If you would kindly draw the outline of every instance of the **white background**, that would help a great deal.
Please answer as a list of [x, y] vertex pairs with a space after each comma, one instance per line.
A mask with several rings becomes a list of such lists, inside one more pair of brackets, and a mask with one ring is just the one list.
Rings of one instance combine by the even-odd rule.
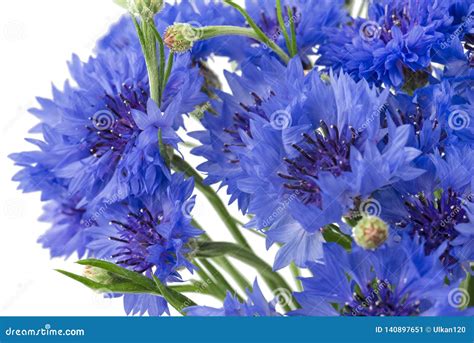
[[[84, 60], [91, 54], [97, 39], [107, 32], [108, 27], [122, 15], [124, 11], [109, 0], [28, 0], [3, 2], [0, 13], [0, 111], [2, 119], [0, 123], [0, 178], [1, 182], [0, 203], [0, 315], [88, 315], [95, 316], [124, 314], [121, 299], [107, 300], [53, 270], [58, 268], [81, 273], [81, 268], [74, 264], [76, 255], [66, 261], [59, 259], [50, 259], [49, 252], [36, 243], [37, 238], [49, 228], [49, 224], [37, 222], [42, 207], [38, 193], [23, 194], [16, 190], [17, 184], [10, 179], [18, 169], [7, 157], [9, 153], [29, 150], [33, 147], [23, 140], [29, 130], [36, 122], [36, 118], [27, 112], [29, 108], [37, 106], [35, 96], [51, 97], [51, 82], [60, 88], [69, 75], [66, 63], [75, 52]], [[200, 195], [193, 213], [215, 240], [230, 240], [223, 225], [213, 213], [211, 208]], [[271, 263], [276, 249], [266, 252], [263, 239], [250, 233], [245, 233], [258, 254]], [[239, 264], [248, 279], [253, 282], [255, 275], [253, 270]], [[213, 300], [199, 296], [192, 298], [201, 304], [218, 304]], [[217, 61], [217, 68], [225, 67], [225, 63]], [[194, 165], [199, 161], [191, 158]], [[265, 289], [270, 298], [271, 293]]]

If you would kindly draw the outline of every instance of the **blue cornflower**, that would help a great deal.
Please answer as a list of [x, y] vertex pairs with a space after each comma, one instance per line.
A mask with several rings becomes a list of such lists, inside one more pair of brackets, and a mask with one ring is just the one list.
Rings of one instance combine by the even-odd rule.
[[[164, 282], [181, 281], [179, 270], [184, 267], [193, 272], [194, 267], [188, 260], [187, 255], [193, 252], [189, 242], [203, 233], [191, 225], [191, 211], [194, 205], [193, 188], [193, 179], [184, 180], [182, 174], [173, 174], [167, 187], [140, 197], [129, 197], [125, 200], [110, 204], [105, 204], [103, 210], [99, 210], [97, 215], [89, 218], [90, 226], [84, 231], [90, 241], [87, 247], [92, 255], [98, 258], [110, 260], [123, 267], [148, 276], [154, 275]], [[157, 301], [156, 297], [148, 296], [151, 302], [138, 301], [138, 297], [132, 306], [129, 295], [125, 295], [124, 301], [127, 313], [143, 313], [147, 306], [152, 306]], [[162, 306], [160, 315], [166, 308]]]
[[[52, 174], [68, 187], [68, 192], [73, 195], [80, 194], [88, 201], [101, 198], [114, 198], [118, 192], [123, 198], [130, 194], [139, 195], [144, 192], [151, 192], [169, 177], [169, 171], [156, 148], [158, 141], [158, 130], [161, 128], [164, 142], [175, 147], [179, 139], [175, 132], [182, 124], [182, 113], [192, 112], [195, 106], [205, 101], [206, 97], [200, 92], [202, 80], [196, 69], [190, 68], [190, 55], [181, 55], [177, 59], [163, 96], [163, 101], [160, 108], [150, 100], [147, 93], [148, 85], [145, 63], [140, 51], [124, 50], [119, 53], [109, 49], [86, 63], [81, 63], [75, 55], [69, 67], [78, 87], [71, 87], [67, 82], [63, 93], [55, 90], [53, 100], [40, 99], [41, 108], [33, 113], [49, 126], [43, 125], [43, 136], [54, 136], [56, 140], [40, 153], [17, 154], [12, 156], [18, 163], [31, 170], [35, 164], [45, 165]], [[15, 178], [28, 177], [28, 173], [20, 172]], [[152, 188], [147, 190], [146, 184]], [[22, 180], [22, 184], [29, 183]]]
[[185, 309], [188, 316], [279, 316], [275, 309], [275, 301], [268, 302], [265, 298], [258, 285], [257, 280], [254, 281], [254, 282], [252, 291], [247, 290], [248, 301], [242, 303], [237, 298], [228, 291], [222, 308], [214, 308], [206, 306], [192, 306]]
[[[249, 194], [240, 190], [237, 186], [238, 177], [241, 173], [240, 164], [234, 150], [245, 147], [240, 136], [241, 131], [248, 132], [250, 120], [255, 114], [251, 112], [249, 108], [255, 108], [254, 112], [258, 113], [258, 109], [262, 102], [275, 94], [273, 90], [277, 87], [282, 77], [286, 74], [285, 67], [274, 58], [263, 57], [259, 66], [252, 63], [242, 65], [242, 76], [225, 71], [225, 76], [233, 94], [231, 95], [221, 91], [215, 91], [219, 99], [211, 101], [211, 106], [217, 114], [206, 112], [201, 122], [205, 130], [189, 133], [191, 137], [199, 140], [202, 145], [192, 150], [193, 154], [204, 157], [206, 161], [198, 166], [198, 170], [207, 174], [206, 183], [211, 184], [220, 183], [222, 187], [227, 187], [227, 192], [230, 196], [230, 203], [237, 200], [239, 208], [244, 212], [248, 209]], [[293, 84], [290, 80], [282, 85]], [[285, 94], [283, 88], [280, 93]], [[296, 94], [296, 92], [287, 95]]]
[[430, 74], [431, 58], [437, 43], [444, 40], [446, 33], [450, 31], [453, 19], [449, 14], [449, 2], [426, 0], [419, 1], [401, 0], [382, 0], [371, 2], [368, 19], [356, 19], [341, 30], [329, 29], [327, 42], [320, 47], [321, 57], [317, 63], [336, 69], [342, 69], [348, 73], [357, 80], [364, 78], [377, 84], [383, 83], [398, 88], [418, 77], [425, 78]]
[[462, 87], [458, 81], [443, 80], [442, 82], [425, 87], [417, 89], [412, 97], [402, 92], [389, 96], [389, 108], [390, 117], [387, 121], [388, 131], [393, 130], [397, 125], [408, 124], [412, 125], [409, 144], [421, 150], [425, 153], [431, 153], [436, 149], [441, 149], [449, 145], [471, 145], [474, 141], [474, 122], [472, 116], [474, 112], [474, 98], [467, 93], [459, 92]]
[[69, 197], [66, 191], [63, 196], [59, 196], [54, 200], [49, 201], [44, 207], [44, 214], [38, 219], [41, 221], [51, 223], [51, 228], [39, 238], [38, 242], [45, 248], [50, 250], [51, 257], [69, 257], [76, 252], [79, 258], [83, 257], [87, 251], [87, 245], [90, 241], [84, 230], [87, 226], [88, 208], [80, 205], [80, 197]]
[[315, 70], [305, 77], [299, 60], [293, 60], [288, 67], [286, 81], [282, 76], [276, 85], [271, 84], [273, 96], [262, 102], [257, 111], [249, 110], [252, 115], [248, 130], [239, 130], [243, 146], [233, 149], [242, 170], [236, 181], [239, 190], [249, 194], [248, 212], [256, 216], [247, 226], [266, 231], [269, 245], [278, 242], [285, 244], [277, 254], [274, 267], [278, 269], [294, 261], [302, 267], [309, 260], [314, 260], [321, 256], [322, 227], [340, 221], [341, 217], [376, 190], [401, 180], [411, 180], [425, 172], [411, 164], [422, 153], [415, 148], [407, 146], [410, 130], [410, 125], [401, 125], [389, 133], [381, 127], [381, 120], [385, 115], [385, 104], [388, 92], [382, 92], [370, 87], [366, 81], [355, 82], [347, 74], [331, 75], [330, 83], [323, 82]]
[[[474, 257], [474, 228], [473, 224], [474, 202], [472, 184], [472, 176], [474, 172], [474, 153], [470, 147], [458, 147], [448, 146], [441, 154], [437, 151], [427, 156], [429, 160], [424, 163], [428, 171], [426, 179], [422, 177], [414, 182], [408, 183], [401, 182], [388, 189], [379, 191], [375, 196], [381, 206], [380, 216], [394, 228], [398, 228], [402, 234], [406, 234], [413, 238], [422, 237], [425, 242], [424, 252], [429, 255], [439, 252], [439, 257], [450, 279], [463, 277], [469, 269], [469, 263]], [[444, 246], [440, 251], [440, 246]]]
[[356, 247], [349, 253], [335, 243], [324, 244], [324, 258], [321, 263], [310, 263], [309, 268], [314, 276], [302, 279], [304, 292], [294, 294], [302, 308], [295, 311], [291, 315], [318, 316], [411, 316], [466, 315], [472, 311], [461, 312], [456, 308], [452, 298], [457, 291], [457, 285], [447, 286], [444, 282], [444, 274], [438, 260], [439, 252], [429, 256], [423, 255], [423, 245], [414, 243], [409, 240], [403, 240], [399, 246], [379, 248], [375, 251], [369, 251]]

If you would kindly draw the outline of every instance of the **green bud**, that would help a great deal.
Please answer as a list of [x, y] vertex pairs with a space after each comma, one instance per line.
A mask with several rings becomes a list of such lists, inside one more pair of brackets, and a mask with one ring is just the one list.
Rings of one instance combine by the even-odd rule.
[[162, 10], [164, 1], [162, 0], [128, 0], [128, 9], [133, 15], [138, 16], [145, 20], [153, 20], [154, 15]]
[[177, 23], [173, 25], [168, 27], [165, 33], [164, 37], [164, 41], [168, 48], [174, 52], [185, 52], [191, 49], [195, 41], [197, 41], [200, 37], [198, 30], [194, 28], [189, 24], [185, 23]]
[[353, 229], [353, 237], [356, 243], [363, 248], [373, 250], [379, 247], [387, 240], [389, 231], [388, 226], [383, 220], [376, 216], [364, 216], [357, 224]]
[[104, 285], [108, 285], [112, 284], [115, 280], [116, 278], [114, 275], [103, 269], [91, 266], [86, 266], [83, 273], [84, 277], [85, 277], [93, 281]]

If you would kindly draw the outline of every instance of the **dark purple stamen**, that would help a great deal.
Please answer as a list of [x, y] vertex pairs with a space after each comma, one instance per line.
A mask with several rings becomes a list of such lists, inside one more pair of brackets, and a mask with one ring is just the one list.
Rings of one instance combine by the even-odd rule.
[[117, 228], [118, 234], [116, 237], [110, 237], [110, 239], [124, 244], [118, 248], [118, 252], [111, 256], [115, 259], [118, 258], [116, 263], [122, 266], [141, 273], [151, 268], [154, 265], [148, 261], [149, 252], [148, 247], [161, 243], [164, 238], [156, 231], [156, 226], [160, 224], [163, 216], [159, 215], [155, 218], [147, 208], [143, 208], [137, 213], [130, 212], [126, 219], [121, 221], [113, 220], [109, 223]]
[[[451, 189], [446, 190], [448, 191], [443, 191], [441, 195], [433, 200], [428, 199], [422, 194], [412, 196], [404, 202], [409, 214], [408, 221], [397, 222], [397, 226], [404, 228], [408, 226], [408, 222], [412, 223], [412, 228], [410, 233], [413, 237], [416, 233], [425, 240], [425, 253], [429, 254], [438, 248], [445, 242], [449, 243], [459, 236], [459, 232], [454, 228], [457, 224], [469, 222], [466, 212], [462, 205], [463, 201], [458, 194]], [[458, 261], [451, 253], [452, 246], [449, 244], [445, 251], [440, 257], [441, 262], [447, 267], [451, 266]]]
[[321, 199], [319, 187], [316, 185], [315, 181], [321, 171], [326, 171], [330, 172], [335, 176], [339, 176], [345, 171], [350, 171], [350, 149], [356, 139], [355, 130], [349, 127], [344, 127], [341, 131], [335, 126], [328, 127], [326, 123], [321, 122], [320, 126], [320, 130], [316, 130], [312, 135], [307, 133], [302, 134], [303, 141], [297, 144], [291, 146], [299, 153], [298, 157], [292, 159], [288, 158], [283, 158], [286, 165], [286, 171], [277, 173], [281, 178], [290, 181], [284, 184], [285, 188], [292, 190], [297, 190], [302, 192], [301, 199], [307, 203], [313, 203], [321, 207]]
[[363, 291], [362, 290], [358, 293], [354, 292], [352, 300], [340, 305], [339, 310], [341, 315], [346, 316], [415, 316], [420, 314], [420, 301], [412, 299], [408, 294], [405, 296], [400, 297], [395, 295], [390, 285], [383, 281], [378, 280], [375, 282], [367, 285]]
[[114, 96], [107, 94], [105, 96], [105, 109], [98, 111], [89, 118], [90, 123], [87, 127], [91, 134], [85, 139], [88, 143], [90, 153], [98, 158], [111, 151], [116, 160], [120, 158], [125, 147], [133, 136], [137, 134], [136, 126], [131, 113], [132, 109], [146, 111], [146, 104], [148, 96], [145, 90], [141, 86], [133, 87], [123, 83], [121, 91], [118, 95]]

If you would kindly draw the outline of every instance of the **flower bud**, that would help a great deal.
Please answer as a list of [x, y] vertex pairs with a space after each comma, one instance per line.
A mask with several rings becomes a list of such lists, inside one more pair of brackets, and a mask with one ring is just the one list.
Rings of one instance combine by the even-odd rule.
[[138, 16], [145, 20], [152, 20], [155, 14], [161, 11], [163, 7], [163, 0], [128, 0], [128, 8], [130, 12], [134, 15]]
[[83, 273], [84, 276], [93, 281], [104, 285], [109, 285], [113, 283], [114, 279], [114, 275], [103, 269], [91, 266], [86, 266]]
[[376, 216], [364, 216], [357, 224], [353, 229], [353, 237], [357, 245], [361, 246], [362, 248], [367, 249], [373, 250], [379, 247], [387, 240], [389, 231], [388, 230], [388, 226], [383, 220]]
[[198, 35], [195, 28], [193, 28], [190, 24], [184, 23], [177, 23], [167, 28], [164, 37], [164, 41], [169, 49], [175, 52], [185, 52], [191, 49], [193, 45], [194, 41], [198, 40]]

